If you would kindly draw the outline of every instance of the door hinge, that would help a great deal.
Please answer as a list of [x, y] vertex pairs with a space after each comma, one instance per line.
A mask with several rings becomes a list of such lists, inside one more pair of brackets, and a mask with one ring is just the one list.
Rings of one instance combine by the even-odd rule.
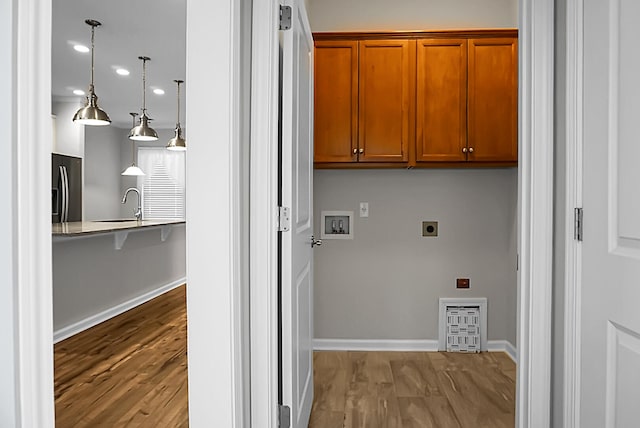
[[290, 6], [285, 6], [281, 5], [280, 7], [280, 11], [279, 30], [287, 30], [291, 29], [291, 24], [292, 10]]
[[574, 239], [578, 241], [583, 241], [583, 208], [574, 208]]
[[278, 414], [279, 412], [279, 422], [278, 427], [281, 428], [290, 428], [291, 420], [290, 421], [290, 416], [291, 410], [289, 406], [283, 405], [279, 405]]
[[286, 232], [290, 230], [290, 211], [288, 207], [278, 207], [278, 232]]

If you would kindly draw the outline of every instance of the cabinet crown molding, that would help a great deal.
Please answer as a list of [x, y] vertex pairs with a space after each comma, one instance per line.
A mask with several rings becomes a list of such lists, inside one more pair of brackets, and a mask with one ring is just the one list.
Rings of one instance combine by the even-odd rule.
[[314, 32], [313, 37], [315, 41], [331, 40], [357, 40], [380, 39], [410, 39], [433, 38], [477, 38], [514, 37], [518, 38], [518, 29], [513, 28], [493, 29], [463, 29], [441, 30], [392, 31], [351, 32]]

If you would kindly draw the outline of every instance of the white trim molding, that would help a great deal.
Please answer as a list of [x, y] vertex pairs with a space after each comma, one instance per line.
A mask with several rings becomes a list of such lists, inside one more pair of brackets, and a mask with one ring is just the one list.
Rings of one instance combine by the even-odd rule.
[[519, 114], [519, 256], [520, 264], [518, 274], [518, 344], [516, 426], [520, 428], [533, 428], [550, 426], [552, 285], [553, 221], [554, 73], [554, 23], [555, 13], [553, 0], [521, 0], [519, 10], [520, 15], [519, 38], [520, 55]]
[[59, 342], [108, 320], [149, 301], [186, 283], [186, 278], [183, 278], [164, 285], [112, 307], [72, 324], [54, 331], [53, 340], [54, 344]]
[[518, 357], [516, 347], [507, 340], [489, 340], [487, 343], [487, 352], [505, 352], [517, 365], [517, 359]]
[[[413, 340], [369, 339], [314, 339], [313, 344], [314, 351], [367, 351], [371, 352], [380, 351], [407, 352], [439, 352], [438, 347], [438, 340], [419, 339]], [[487, 352], [505, 352], [515, 363], [517, 360], [517, 353], [515, 348], [508, 340], [489, 340], [487, 343]]]
[[14, 183], [13, 191], [6, 196], [12, 213], [12, 224], [6, 225], [13, 243], [13, 283], [2, 286], [14, 286], [14, 318], [16, 325], [14, 346], [16, 370], [15, 374], [16, 426], [49, 428], [54, 426], [53, 361], [52, 330], [52, 274], [50, 206], [50, 157], [52, 142], [50, 101], [51, 87], [51, 1], [45, 0], [11, 1], [13, 9], [13, 25], [10, 26], [14, 61], [6, 66], [10, 71], [9, 78], [12, 82], [13, 119], [10, 125], [14, 137], [8, 143], [12, 148], [3, 153], [14, 158], [11, 179]]
[[251, 124], [250, 207], [250, 271], [251, 389], [251, 428], [269, 428], [277, 426], [278, 418], [278, 317], [278, 246], [277, 227], [278, 177], [278, 108], [279, 50], [278, 32], [279, 2], [272, 0], [253, 0], [252, 53]]
[[581, 337], [581, 318], [580, 314], [581, 300], [582, 244], [573, 237], [574, 222], [574, 208], [582, 208], [582, 184], [583, 174], [582, 167], [583, 147], [583, 0], [567, 0], [566, 5], [566, 103], [564, 107], [566, 115], [566, 168], [565, 237], [564, 315], [563, 414], [563, 428], [580, 428], [580, 383], [581, 364], [580, 359]]
[[314, 339], [313, 344], [314, 350], [319, 351], [391, 351], [406, 352], [411, 351], [434, 352], [438, 351], [438, 340], [396, 340], [384, 339], [380, 340], [372, 339]]
[[185, 126], [189, 131], [186, 177], [187, 182], [186, 249], [187, 292], [189, 417], [191, 426], [216, 426], [238, 428], [249, 425], [244, 419], [244, 383], [245, 379], [242, 340], [243, 319], [241, 298], [242, 280], [241, 262], [243, 238], [241, 188], [242, 161], [240, 146], [244, 144], [241, 89], [243, 84], [242, 60], [244, 31], [241, 2], [234, 0], [213, 1], [189, 1], [186, 10], [186, 109], [188, 113]]

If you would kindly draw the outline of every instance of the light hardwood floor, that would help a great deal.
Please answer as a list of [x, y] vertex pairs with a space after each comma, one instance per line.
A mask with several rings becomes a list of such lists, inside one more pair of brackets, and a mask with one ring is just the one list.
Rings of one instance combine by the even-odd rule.
[[127, 312], [59, 343], [54, 348], [56, 428], [74, 427], [188, 427], [186, 332], [186, 286], [183, 285]]
[[515, 423], [515, 386], [516, 366], [505, 353], [488, 353], [474, 354], [452, 353], [388, 352], [314, 352], [314, 400], [309, 428], [492, 428], [513, 427]]

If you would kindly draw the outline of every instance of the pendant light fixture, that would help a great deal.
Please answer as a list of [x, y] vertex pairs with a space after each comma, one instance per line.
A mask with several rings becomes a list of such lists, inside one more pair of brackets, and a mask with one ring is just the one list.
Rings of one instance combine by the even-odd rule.
[[99, 126], [109, 125], [112, 122], [106, 112], [98, 107], [98, 98], [95, 93], [94, 86], [94, 42], [95, 28], [102, 24], [96, 20], [88, 19], [84, 23], [92, 27], [91, 34], [91, 80], [85, 106], [79, 109], [73, 117], [73, 121], [84, 125]]
[[[132, 148], [132, 164], [121, 173], [121, 175], [126, 176], [145, 176], [144, 172], [135, 164], [135, 140], [131, 142]], [[135, 127], [135, 119], [138, 114], [134, 112], [133, 113], [129, 113], [132, 117], [132, 127]]]
[[129, 135], [129, 139], [137, 141], [154, 141], [158, 139], [158, 136], [156, 131], [148, 125], [149, 119], [146, 112], [146, 63], [151, 58], [144, 56], [137, 57], [142, 61], [143, 67], [142, 81], [143, 83], [143, 102], [139, 125], [132, 128]]
[[166, 147], [168, 150], [179, 151], [186, 151], [186, 142], [182, 134], [182, 131], [180, 123], [180, 85], [185, 82], [182, 80], [173, 80], [177, 85], [177, 120], [175, 130], [175, 136], [171, 139], [169, 141]]

